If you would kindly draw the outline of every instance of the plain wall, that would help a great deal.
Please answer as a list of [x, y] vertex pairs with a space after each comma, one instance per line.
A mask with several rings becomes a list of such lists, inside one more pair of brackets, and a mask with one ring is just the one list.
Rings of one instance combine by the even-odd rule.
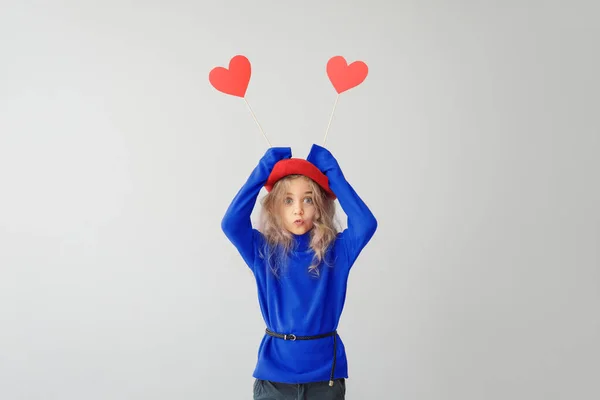
[[0, 400], [250, 399], [258, 345], [264, 332], [252, 274], [220, 230], [220, 221], [228, 205], [268, 147], [243, 100], [217, 92], [208, 82], [208, 72], [241, 53], [251, 60], [253, 73], [246, 97], [273, 146], [292, 146], [294, 156], [305, 158], [313, 142], [321, 145], [336, 94], [324, 71], [328, 58], [338, 55], [368, 63], [369, 75], [362, 85], [340, 95], [327, 142], [349, 181], [377, 216], [379, 229], [352, 269], [340, 333], [348, 349], [349, 373], [347, 399], [475, 400], [599, 398], [600, 350], [600, 160], [598, 6], [596, 2], [426, 2], [376, 1], [348, 2], [214, 1], [76, 1], [32, 2], [4, 0], [0, 9]]

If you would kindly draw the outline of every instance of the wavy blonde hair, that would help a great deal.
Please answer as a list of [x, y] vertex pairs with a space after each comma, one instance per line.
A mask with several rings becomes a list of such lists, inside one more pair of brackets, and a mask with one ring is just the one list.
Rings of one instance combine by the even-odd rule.
[[312, 221], [314, 225], [310, 232], [310, 247], [315, 253], [311, 264], [308, 268], [308, 272], [319, 277], [319, 266], [323, 260], [326, 265], [330, 265], [325, 258], [326, 253], [335, 239], [338, 232], [335, 227], [334, 219], [335, 215], [335, 201], [328, 197], [325, 191], [313, 180], [303, 175], [289, 175], [276, 182], [272, 189], [262, 200], [262, 211], [260, 217], [260, 225], [261, 231], [265, 238], [265, 245], [261, 255], [266, 258], [274, 274], [278, 275], [279, 270], [293, 246], [293, 235], [284, 228], [280, 214], [280, 208], [283, 203], [283, 199], [291, 181], [295, 179], [306, 179], [313, 193], [313, 201], [317, 218]]

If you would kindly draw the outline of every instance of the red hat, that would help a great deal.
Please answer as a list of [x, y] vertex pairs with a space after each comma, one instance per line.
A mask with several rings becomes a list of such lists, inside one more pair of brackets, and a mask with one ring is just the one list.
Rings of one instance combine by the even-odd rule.
[[267, 192], [271, 191], [275, 183], [286, 176], [297, 174], [305, 176], [316, 182], [327, 194], [331, 199], [335, 200], [336, 196], [330, 188], [328, 182], [328, 178], [313, 164], [306, 160], [297, 158], [291, 158], [278, 161], [275, 165], [265, 185]]

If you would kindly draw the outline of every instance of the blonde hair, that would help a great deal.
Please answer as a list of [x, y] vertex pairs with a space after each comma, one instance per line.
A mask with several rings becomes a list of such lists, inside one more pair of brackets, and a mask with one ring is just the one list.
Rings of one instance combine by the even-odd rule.
[[335, 211], [335, 203], [315, 181], [303, 175], [289, 175], [276, 182], [272, 189], [262, 200], [262, 211], [260, 217], [260, 223], [261, 231], [265, 238], [264, 252], [260, 254], [269, 261], [273, 274], [277, 275], [281, 264], [283, 264], [288, 253], [292, 250], [293, 240], [292, 234], [283, 227], [279, 211], [285, 194], [291, 181], [298, 178], [306, 180], [314, 194], [313, 199], [317, 217], [313, 221], [314, 225], [310, 232], [310, 247], [315, 253], [311, 264], [308, 269], [309, 273], [319, 276], [319, 265], [323, 262], [329, 265], [325, 257], [327, 251], [335, 239], [338, 232], [335, 227], [334, 221]]

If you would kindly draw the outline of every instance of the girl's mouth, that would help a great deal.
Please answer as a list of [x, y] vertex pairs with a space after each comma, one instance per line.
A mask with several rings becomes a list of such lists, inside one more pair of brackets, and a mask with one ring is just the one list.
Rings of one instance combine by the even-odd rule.
[[300, 226], [298, 225], [302, 225], [304, 221], [299, 219], [295, 221], [294, 220], [294, 224]]

